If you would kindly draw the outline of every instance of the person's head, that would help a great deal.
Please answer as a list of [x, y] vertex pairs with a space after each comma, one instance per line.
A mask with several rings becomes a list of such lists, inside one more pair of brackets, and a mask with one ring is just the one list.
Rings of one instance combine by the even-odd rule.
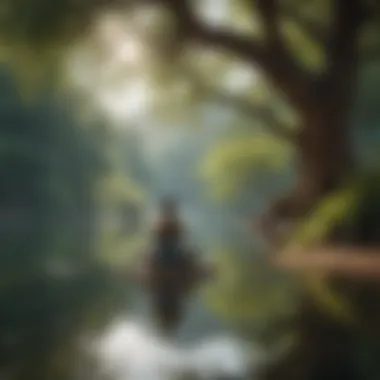
[[173, 198], [167, 197], [161, 200], [160, 207], [160, 215], [156, 225], [155, 224], [154, 232], [155, 238], [160, 241], [177, 241], [181, 238], [183, 230], [183, 226], [178, 217], [178, 213], [177, 204]]

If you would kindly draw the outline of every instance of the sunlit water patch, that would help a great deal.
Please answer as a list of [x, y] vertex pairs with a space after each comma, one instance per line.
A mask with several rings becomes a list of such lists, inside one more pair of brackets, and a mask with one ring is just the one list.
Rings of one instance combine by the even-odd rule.
[[260, 365], [263, 357], [259, 349], [254, 349], [243, 342], [227, 335], [217, 335], [203, 338], [199, 342], [186, 345], [177, 341], [170, 341], [160, 336], [151, 328], [146, 326], [139, 321], [129, 320], [115, 322], [96, 344], [95, 349], [103, 372], [107, 374], [107, 378], [115, 380], [167, 380], [180, 378], [186, 374], [191, 374], [191, 378], [209, 380], [214, 380], [222, 378], [243, 379], [256, 367]]

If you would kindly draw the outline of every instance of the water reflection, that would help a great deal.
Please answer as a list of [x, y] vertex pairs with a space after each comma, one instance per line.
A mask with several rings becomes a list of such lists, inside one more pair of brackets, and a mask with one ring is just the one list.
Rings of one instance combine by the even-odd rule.
[[187, 305], [184, 319], [177, 330], [169, 337], [161, 332], [152, 316], [150, 298], [141, 291], [134, 290], [134, 302], [132, 301], [133, 316], [122, 316], [111, 324], [107, 330], [93, 343], [92, 347], [98, 363], [107, 380], [150, 380], [193, 379], [197, 380], [246, 379], [248, 374], [252, 375], [252, 370], [259, 369], [266, 358], [260, 349], [234, 336], [203, 303], [200, 295], [194, 295]]
[[[251, 366], [259, 365], [262, 358], [259, 350], [252, 356], [252, 350], [243, 342], [227, 335], [216, 335], [204, 338], [197, 343], [186, 345], [178, 341], [170, 340], [161, 337], [151, 328], [136, 320], [117, 321], [96, 343], [95, 349], [102, 367], [108, 378], [115, 380], [165, 380], [182, 378], [184, 376], [190, 376], [195, 379], [218, 379], [222, 378], [235, 379], [244, 379], [251, 370]], [[257, 362], [252, 364], [252, 357]]]

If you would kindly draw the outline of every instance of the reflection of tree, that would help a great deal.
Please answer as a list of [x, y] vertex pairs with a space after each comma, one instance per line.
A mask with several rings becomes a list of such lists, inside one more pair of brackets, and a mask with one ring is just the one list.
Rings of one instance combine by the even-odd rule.
[[[270, 331], [276, 329], [280, 321], [286, 321], [294, 313], [295, 299], [294, 286], [289, 279], [282, 276], [277, 272], [270, 269], [261, 260], [250, 255], [245, 255], [236, 248], [234, 252], [218, 252], [216, 265], [218, 275], [207, 290], [207, 298], [212, 306], [228, 321], [232, 323], [245, 338], [249, 337], [255, 340], [263, 339], [265, 344], [267, 339], [274, 339]], [[276, 331], [277, 335], [274, 340], [279, 342], [283, 338], [282, 334], [288, 330]]]

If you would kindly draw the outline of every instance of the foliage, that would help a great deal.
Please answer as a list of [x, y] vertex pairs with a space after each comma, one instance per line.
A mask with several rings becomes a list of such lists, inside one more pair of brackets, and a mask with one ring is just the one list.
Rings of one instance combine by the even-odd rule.
[[[237, 70], [251, 71], [254, 77], [261, 70], [249, 64], [242, 64], [240, 57], [232, 51], [222, 55], [217, 49], [217, 55], [212, 49], [196, 48], [190, 43], [184, 49], [176, 47], [175, 19], [167, 16], [162, 5], [171, 1], [154, 0], [152, 8], [140, 6], [138, 1], [84, 1], [64, 0], [57, 6], [48, 0], [2, 0], [2, 28], [0, 32], [0, 38], [3, 42], [2, 58], [12, 62], [18, 73], [30, 74], [39, 72], [38, 77], [46, 78], [47, 73], [57, 73], [53, 66], [58, 66], [58, 71], [62, 71], [67, 55], [77, 43], [85, 40], [87, 46], [95, 46], [96, 51], [103, 51], [96, 39], [96, 29], [99, 20], [111, 13], [124, 16], [124, 24], [133, 30], [149, 52], [142, 60], [144, 68], [143, 77], [149, 79], [160, 77], [155, 98], [164, 108], [171, 107], [171, 111], [185, 110], [180, 100], [183, 96], [185, 104], [194, 101], [188, 78], [183, 74], [190, 68], [209, 83], [221, 88], [222, 81]], [[280, 32], [287, 47], [294, 56], [297, 64], [314, 73], [323, 71], [326, 67], [326, 57], [325, 40], [332, 16], [331, 1], [326, 0], [303, 2], [299, 0], [289, 0], [280, 5], [278, 17]], [[211, 23], [219, 27], [225, 26], [234, 34], [240, 35], [261, 43], [264, 37], [262, 14], [252, 1], [237, 0], [227, 0], [216, 8], [207, 2], [198, 4], [196, 13], [207, 25]], [[375, 9], [365, 27], [360, 40], [361, 51], [363, 56], [376, 50], [378, 46], [377, 36], [378, 28], [378, 13]], [[246, 84], [238, 91], [244, 95], [248, 86], [251, 93], [253, 87]], [[174, 12], [174, 7], [169, 7], [169, 15]], [[171, 105], [166, 103], [165, 98], [171, 98]], [[182, 58], [177, 56], [178, 51], [184, 53]], [[127, 75], [127, 70], [122, 70], [122, 75]], [[178, 107], [172, 107], [174, 101]], [[148, 65], [151, 60], [155, 65]]]
[[[299, 227], [294, 235], [288, 243], [289, 252], [292, 252], [292, 248], [300, 246], [305, 249], [317, 246], [329, 239], [338, 228], [347, 231], [345, 234], [358, 245], [376, 244], [376, 232], [370, 232], [377, 229], [371, 223], [377, 218], [380, 211], [378, 194], [380, 183], [377, 171], [368, 171], [357, 175], [342, 188], [329, 195], [316, 206], [314, 211], [307, 217], [301, 221]], [[347, 295], [341, 291], [337, 291], [327, 279], [319, 275], [315, 276], [300, 276], [312, 295], [319, 303], [322, 310], [343, 322], [354, 324], [359, 323], [357, 311]]]
[[278, 344], [283, 339], [287, 339], [286, 334], [290, 331], [276, 331], [277, 322], [285, 320], [293, 314], [296, 300], [296, 289], [290, 279], [273, 270], [258, 256], [251, 253], [245, 254], [235, 247], [235, 250], [218, 250], [215, 255], [218, 277], [205, 291], [206, 298], [212, 307], [232, 326], [247, 338], [257, 341], [262, 339], [266, 344], [268, 339], [273, 341], [273, 336]]
[[[157, 60], [144, 58], [144, 62], [154, 62], [153, 68], [149, 66], [143, 76], [152, 81], [156, 79], [158, 70], [162, 76], [156, 97], [173, 110], [193, 99], [187, 81], [181, 74], [190, 67], [208, 79], [206, 83], [219, 86], [226, 75], [236, 72], [237, 61], [244, 61], [250, 72], [264, 77], [276, 91], [276, 96], [287, 102], [299, 111], [303, 111], [304, 102], [313, 91], [317, 73], [340, 90], [344, 83], [348, 83], [352, 72], [353, 53], [342, 57], [330, 57], [327, 41], [333, 46], [353, 46], [356, 37], [341, 39], [346, 23], [340, 22], [338, 13], [336, 27], [330, 28], [335, 15], [330, 8], [332, 2], [316, 0], [305, 2], [297, 0], [282, 2], [278, 13], [274, 15], [251, 6], [253, 1], [227, 0], [222, 22], [216, 22], [216, 28], [211, 28], [202, 5], [200, 19], [193, 21], [186, 9], [186, 1], [156, 0], [160, 4], [170, 4], [174, 24], [165, 19], [148, 37], [145, 33], [142, 38], [150, 50], [158, 50]], [[100, 167], [94, 168], [92, 162], [99, 162], [86, 133], [77, 128], [63, 128], [63, 124], [72, 124], [71, 120], [53, 116], [45, 123], [56, 128], [44, 128], [44, 122], [38, 123], [39, 116], [29, 114], [22, 122], [25, 140], [13, 144], [15, 131], [7, 131], [7, 145], [0, 148], [3, 155], [2, 166], [4, 203], [13, 214], [16, 206], [30, 213], [21, 219], [28, 225], [22, 238], [12, 230], [12, 224], [7, 223], [2, 237], [3, 245], [13, 255], [4, 255], [4, 265], [11, 280], [5, 279], [7, 293], [14, 285], [13, 270], [19, 269], [19, 260], [29, 264], [20, 278], [25, 281], [33, 270], [40, 272], [52, 254], [57, 261], [68, 261], [65, 252], [70, 252], [70, 258], [75, 264], [93, 262], [93, 258], [88, 252], [88, 230], [92, 231], [93, 201], [89, 193], [101, 172]], [[36, 72], [48, 75], [55, 72], [57, 63], [60, 69], [68, 47], [83, 37], [93, 37], [87, 28], [96, 18], [104, 3], [114, 5], [113, 1], [108, 2], [63, 0], [58, 4], [45, 0], [3, 0], [1, 37], [2, 45], [2, 57], [12, 63], [18, 73], [27, 76]], [[281, 142], [263, 135], [239, 138], [224, 143], [207, 158], [202, 173], [214, 188], [215, 195], [223, 197], [240, 195], [239, 188], [254, 180], [253, 171], [280, 173], [288, 166], [288, 148]], [[343, 218], [347, 193], [328, 200], [295, 239], [307, 243], [323, 239], [328, 232], [330, 225]], [[373, 23], [379, 20], [373, 6], [360, 39], [360, 61], [376, 43]], [[106, 202], [110, 208], [137, 192], [118, 178], [117, 191], [110, 189], [114, 202]], [[263, 94], [252, 91], [252, 78], [232, 92], [241, 94], [244, 101], [255, 101], [249, 109], [256, 108], [256, 100]], [[199, 43], [203, 52], [211, 46], [228, 52], [222, 59], [201, 60], [199, 50], [192, 49], [192, 42]], [[319, 287], [320, 293], [318, 298], [342, 316], [341, 299], [326, 300], [328, 289]], [[278, 22], [280, 39], [286, 44], [278, 48], [279, 39], [266, 28], [275, 18]], [[348, 2], [340, 7], [343, 13], [347, 11], [354, 24], [360, 12], [349, 12]], [[246, 310], [240, 305], [237, 309], [242, 316], [257, 313], [257, 309]], [[11, 118], [22, 117], [25, 108], [18, 108]], [[62, 289], [51, 288], [53, 292], [72, 293], [66, 287]], [[32, 137], [28, 135], [25, 126], [34, 125]], [[46, 143], [31, 146], [36, 136]], [[119, 193], [118, 187], [125, 185], [131, 191]], [[346, 72], [347, 77], [334, 83], [335, 78]], [[54, 149], [46, 153], [41, 147], [47, 145]], [[28, 281], [26, 290], [32, 292], [32, 281]], [[178, 52], [185, 52], [184, 60], [178, 59]], [[191, 42], [184, 48], [182, 44], [187, 38]], [[262, 113], [251, 118], [261, 121]], [[166, 99], [175, 99], [176, 108]], [[51, 130], [59, 132], [59, 138], [55, 134], [51, 137]], [[335, 58], [338, 64], [326, 65]], [[266, 120], [267, 127], [277, 123]], [[67, 222], [55, 221], [57, 215]], [[337, 29], [337, 36], [327, 33]], [[50, 305], [50, 298], [40, 303]], [[35, 231], [29, 231], [32, 220]], [[159, 36], [152, 44], [152, 35]], [[28, 293], [23, 299], [34, 298]], [[76, 223], [66, 223], [73, 217]], [[21, 176], [13, 176], [13, 169]], [[15, 297], [13, 305], [20, 305]], [[113, 233], [104, 240], [113, 239]], [[92, 148], [83, 150], [78, 146]], [[43, 240], [49, 235], [49, 242]]]
[[112, 174], [106, 153], [110, 140], [103, 124], [82, 125], [76, 120], [75, 109], [67, 100], [48, 91], [30, 103], [24, 102], [5, 69], [0, 79], [1, 102], [0, 107], [0, 176], [2, 185], [0, 193], [1, 216], [0, 221], [1, 267], [0, 296], [0, 369], [12, 373], [12, 379], [49, 379], [55, 377], [64, 377], [72, 369], [74, 346], [81, 333], [99, 328], [121, 300], [122, 285], [109, 267], [99, 260], [96, 251], [98, 227], [97, 222], [100, 208], [109, 205], [111, 196], [117, 197], [118, 205], [136, 205], [136, 192], [132, 186], [123, 190], [125, 183], [109, 182], [113, 187], [111, 194], [104, 191], [102, 204], [95, 191], [103, 180]]
[[263, 174], [275, 176], [288, 167], [290, 159], [290, 147], [286, 145], [283, 141], [274, 138], [266, 134], [253, 133], [247, 135], [239, 136], [232, 138], [227, 138], [212, 149], [205, 159], [201, 168], [201, 175], [208, 183], [214, 196], [224, 199], [230, 197], [237, 198], [243, 188], [248, 185], [252, 176], [259, 176]]

